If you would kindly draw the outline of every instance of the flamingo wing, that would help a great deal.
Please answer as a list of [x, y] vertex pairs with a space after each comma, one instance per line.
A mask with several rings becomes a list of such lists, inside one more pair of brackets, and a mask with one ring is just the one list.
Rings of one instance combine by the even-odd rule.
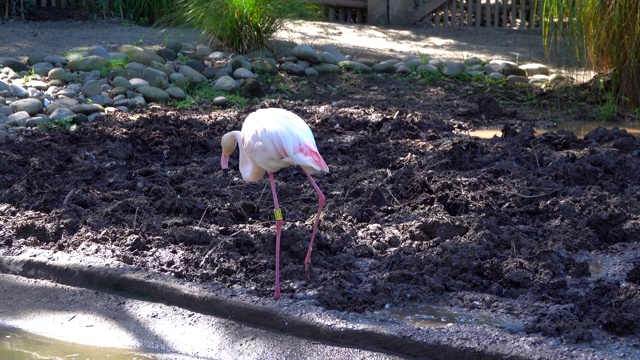
[[311, 130], [305, 122], [298, 116], [286, 110], [273, 108], [258, 110], [247, 117], [242, 128], [242, 139], [244, 148], [253, 163], [269, 172], [275, 172], [287, 166], [297, 165], [310, 172], [329, 171], [328, 167], [319, 153]]

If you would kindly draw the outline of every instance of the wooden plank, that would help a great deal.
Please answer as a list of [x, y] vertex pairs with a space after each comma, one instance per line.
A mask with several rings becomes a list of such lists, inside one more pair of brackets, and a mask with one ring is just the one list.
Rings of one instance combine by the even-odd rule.
[[481, 23], [481, 13], [482, 15], [481, 6], [481, 2], [480, 0], [476, 0], [476, 8], [475, 15], [476, 17], [475, 22], [476, 27], [479, 27]]
[[366, 9], [367, 13], [367, 23], [374, 25], [381, 25], [385, 26], [390, 24], [389, 23], [388, 0], [368, 0]]
[[454, 0], [450, 3], [452, 4], [451, 13], [451, 18], [452, 26], [458, 26], [458, 24], [457, 20], [458, 16], [457, 2], [458, 1]]
[[511, 2], [511, 7], [510, 18], [511, 28], [514, 29], [516, 28], [516, 1], [514, 0], [510, 0]]
[[502, 13], [501, 17], [502, 21], [501, 27], [506, 28], [508, 25], [508, 13], [507, 0], [501, 0], [502, 4]]
[[494, 2], [494, 26], [495, 28], [499, 27], [499, 20], [500, 16], [499, 11], [500, 8], [499, 3], [500, 0], [493, 0]]
[[535, 21], [535, 13], [536, 7], [535, 0], [529, 0], [529, 12], [530, 10], [529, 19], [529, 28], [535, 28], [534, 19]]
[[526, 14], [525, 1], [521, 1], [520, 20], [520, 27], [522, 28], [526, 28]]
[[315, 3], [320, 5], [340, 7], [357, 8], [367, 8], [367, 1], [351, 0], [310, 0], [310, 2]]
[[473, 19], [472, 14], [473, 4], [473, 0], [466, 0], [467, 21], [466, 24], [468, 26], [472, 26], [472, 21]]
[[441, 9], [439, 8], [435, 10], [435, 20], [434, 20], [436, 28], [441, 26], [440, 21], [440, 13]]
[[492, 0], [486, 0], [485, 7], [485, 17], [486, 21], [485, 26], [487, 27], [491, 27], [491, 12], [490, 1]]

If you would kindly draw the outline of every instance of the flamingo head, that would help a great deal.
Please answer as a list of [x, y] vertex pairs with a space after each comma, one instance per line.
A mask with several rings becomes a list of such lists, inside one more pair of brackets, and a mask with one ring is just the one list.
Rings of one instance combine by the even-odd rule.
[[228, 176], [229, 159], [231, 155], [237, 146], [238, 141], [236, 136], [234, 132], [231, 132], [224, 135], [221, 140], [222, 153], [221, 158], [221, 167], [223, 171], [224, 176]]

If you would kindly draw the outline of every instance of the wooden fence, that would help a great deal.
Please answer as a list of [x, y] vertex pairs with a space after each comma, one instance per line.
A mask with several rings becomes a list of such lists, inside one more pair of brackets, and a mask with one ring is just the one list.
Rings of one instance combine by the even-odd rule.
[[386, 8], [380, 9], [375, 9], [375, 12], [386, 11], [386, 23], [378, 25], [411, 25], [417, 23], [443, 27], [468, 26], [475, 26], [496, 27], [517, 29], [526, 28], [538, 28], [542, 26], [541, 19], [541, 0], [429, 0], [417, 1], [389, 0], [385, 1], [357, 0], [311, 0], [325, 8], [325, 14], [329, 21], [361, 23], [367, 22], [367, 14], [372, 12], [371, 6], [381, 6]]

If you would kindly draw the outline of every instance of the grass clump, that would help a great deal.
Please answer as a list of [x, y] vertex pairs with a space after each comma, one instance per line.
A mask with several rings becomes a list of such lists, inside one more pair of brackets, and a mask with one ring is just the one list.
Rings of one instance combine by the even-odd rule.
[[569, 54], [580, 64], [584, 63], [600, 75], [611, 76], [611, 86], [605, 92], [605, 102], [613, 101], [621, 106], [637, 109], [640, 105], [640, 82], [636, 79], [640, 78], [640, 1], [629, 0], [604, 1], [600, 0], [541, 0], [543, 5], [543, 16], [546, 20], [543, 27], [546, 50], [563, 56]]
[[255, 50], [264, 49], [275, 33], [283, 27], [285, 20], [295, 18], [306, 17], [318, 13], [317, 6], [305, 0], [176, 0], [176, 11], [164, 18], [163, 22], [175, 25], [187, 25], [202, 30], [204, 34], [212, 39], [217, 39], [224, 46], [233, 51], [245, 53]]

